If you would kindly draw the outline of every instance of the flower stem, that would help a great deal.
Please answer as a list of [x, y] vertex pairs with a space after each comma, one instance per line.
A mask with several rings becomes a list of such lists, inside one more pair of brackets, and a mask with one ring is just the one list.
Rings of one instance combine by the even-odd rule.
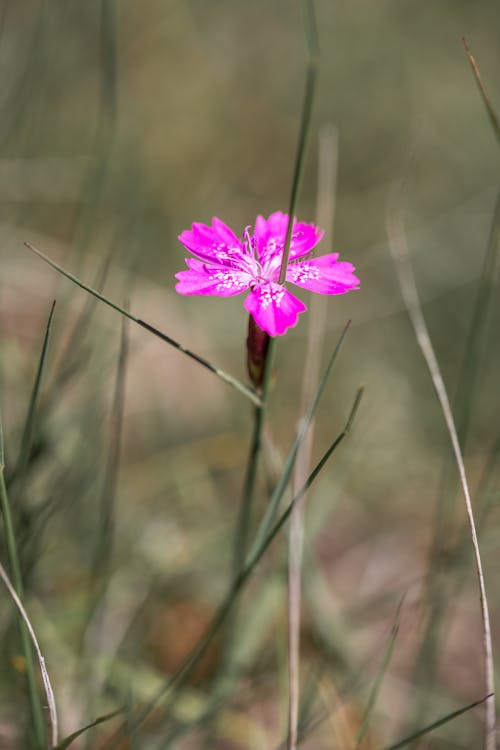
[[[20, 615], [19, 623], [22, 646], [25, 661], [32, 718], [36, 741], [36, 747], [40, 750], [47, 747], [46, 729], [40, 695], [37, 687], [32, 647], [26, 625]], [[6, 545], [10, 569], [15, 591], [21, 602], [24, 597], [24, 593], [20, 566], [7, 491], [4, 475], [4, 457], [2, 428], [0, 423], [0, 507], [4, 523]]]
[[274, 359], [275, 347], [275, 339], [270, 338], [268, 343], [265, 361], [263, 367], [261, 398], [261, 404], [255, 407], [253, 413], [253, 429], [245, 476], [241, 506], [236, 528], [234, 550], [234, 561], [233, 580], [237, 577], [240, 572], [246, 557], [251, 520], [259, 458], [262, 444], [262, 437]]

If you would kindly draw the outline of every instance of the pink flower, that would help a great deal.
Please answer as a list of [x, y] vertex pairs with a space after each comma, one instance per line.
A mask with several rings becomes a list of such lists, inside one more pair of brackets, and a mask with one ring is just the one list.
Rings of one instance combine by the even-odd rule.
[[[268, 219], [258, 216], [252, 234], [248, 226], [241, 240], [219, 219], [214, 217], [210, 226], [194, 222], [192, 229], [181, 233], [179, 240], [194, 257], [185, 259], [189, 270], [177, 273], [176, 291], [182, 294], [230, 296], [249, 290], [244, 306], [259, 326], [271, 336], [282, 335], [289, 328], [296, 325], [299, 314], [307, 309], [306, 305], [283, 286], [278, 283], [288, 223], [288, 215], [275, 211]], [[313, 225], [294, 220], [286, 281], [314, 292], [337, 295], [359, 288], [359, 279], [352, 273], [355, 269], [351, 263], [338, 261], [338, 254], [334, 253], [303, 260], [322, 238], [323, 232]]]

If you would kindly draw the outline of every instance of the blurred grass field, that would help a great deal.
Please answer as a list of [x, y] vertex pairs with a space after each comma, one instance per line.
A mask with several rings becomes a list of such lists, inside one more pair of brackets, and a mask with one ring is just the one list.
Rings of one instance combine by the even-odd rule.
[[[46, 658], [57, 701], [62, 737], [117, 707], [132, 715], [179, 666], [216, 611], [230, 582], [232, 545], [251, 430], [251, 404], [200, 366], [98, 303], [31, 255], [22, 245], [29, 240], [65, 267], [191, 349], [244, 380], [246, 316], [240, 299], [182, 297], [174, 292], [174, 274], [183, 268], [185, 252], [176, 237], [193, 222], [218, 216], [239, 233], [259, 215], [287, 209], [303, 96], [306, 50], [299, 2], [167, 1], [5, 2], [0, 10], [0, 406], [5, 443], [6, 476], [24, 575], [28, 610]], [[388, 246], [386, 222], [388, 196], [396, 180], [404, 179], [408, 241], [426, 318], [450, 395], [457, 391], [494, 215], [500, 154], [460, 39], [466, 35], [494, 103], [500, 104], [499, 10], [497, 2], [332, 2], [316, 0], [321, 59], [307, 164], [296, 216], [312, 222], [316, 214], [318, 132], [333, 125], [339, 136], [333, 249], [357, 266], [361, 291], [327, 300], [325, 362], [348, 318], [353, 323], [318, 413], [312, 455], [314, 464], [344, 425], [357, 387], [364, 383], [365, 395], [351, 434], [321, 475], [307, 503], [303, 590], [301, 721], [304, 749], [353, 749], [371, 689], [383, 661], [403, 595], [397, 638], [361, 748], [382, 748], [485, 694], [478, 592], [465, 513], [443, 419], [404, 307]], [[224, 646], [217, 637], [190, 683], [120, 744], [121, 748], [276, 748], [284, 746], [286, 715], [286, 545], [283, 533], [267, 553], [242, 598], [236, 644], [238, 674], [230, 693], [211, 706]], [[471, 351], [478, 377], [455, 410], [457, 418], [470, 408], [470, 421], [462, 439], [480, 537], [497, 656], [499, 642], [499, 414], [498, 282], [492, 275], [493, 295], [484, 328], [484, 346]], [[266, 456], [258, 493], [259, 514], [298, 424], [308, 333], [306, 316], [279, 342], [268, 424], [275, 451]], [[12, 603], [5, 590], [0, 601], [0, 750], [31, 747], [25, 676]], [[480, 706], [422, 738], [419, 748], [481, 748], [484, 714]], [[29, 453], [23, 456], [23, 431], [52, 300], [57, 300]], [[122, 717], [104, 723], [73, 743], [72, 748], [106, 748]]]

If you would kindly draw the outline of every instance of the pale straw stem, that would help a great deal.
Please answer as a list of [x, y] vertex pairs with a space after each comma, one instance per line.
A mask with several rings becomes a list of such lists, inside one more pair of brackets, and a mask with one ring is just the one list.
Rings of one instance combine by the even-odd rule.
[[494, 687], [494, 673], [490, 619], [481, 558], [468, 483], [460, 445], [448, 396], [424, 318], [409, 257], [409, 250], [400, 207], [397, 196], [401, 191], [401, 184], [397, 183], [394, 187], [390, 197], [387, 218], [387, 227], [390, 249], [393, 256], [402, 294], [418, 343], [427, 365], [442, 411], [453, 450], [464, 498], [475, 559], [475, 563], [478, 579], [480, 604], [482, 619], [485, 675], [486, 691], [489, 697], [485, 701], [486, 716], [485, 731], [485, 750], [495, 750], [496, 745], [495, 738], [496, 725]]

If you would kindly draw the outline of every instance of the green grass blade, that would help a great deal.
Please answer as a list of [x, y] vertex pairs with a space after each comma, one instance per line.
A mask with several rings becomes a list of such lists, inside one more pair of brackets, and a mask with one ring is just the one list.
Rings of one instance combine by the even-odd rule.
[[101, 724], [110, 720], [123, 713], [123, 709], [121, 708], [112, 712], [97, 718], [92, 722], [74, 732], [59, 743], [53, 750], [65, 750], [79, 737], [87, 731]]
[[368, 729], [372, 714], [375, 707], [379, 692], [393, 653], [395, 643], [399, 629], [401, 609], [403, 601], [401, 600], [398, 606], [394, 623], [384, 653], [381, 665], [374, 681], [362, 719], [356, 739], [355, 746], [355, 750], [358, 750], [365, 735]]
[[56, 303], [54, 299], [51, 307], [45, 331], [43, 343], [34, 384], [31, 395], [27, 414], [23, 430], [19, 456], [14, 472], [15, 477], [21, 477], [29, 461], [32, 444], [33, 432], [37, 408], [39, 400], [41, 384], [46, 362], [49, 345], [53, 318]]
[[262, 541], [259, 546], [255, 545], [253, 555], [251, 554], [245, 568], [246, 575], [248, 575], [258, 563], [266, 550], [289, 518], [296, 504], [310, 488], [328, 460], [340, 444], [347, 436], [351, 429], [360, 404], [364, 390], [361, 386], [357, 392], [348, 419], [344, 428], [327, 450], [309, 476], [307, 480], [299, 491], [294, 497], [280, 518]]
[[148, 323], [135, 316], [128, 311], [85, 283], [68, 271], [64, 269], [58, 264], [28, 242], [24, 242], [25, 246], [55, 270], [81, 288], [144, 329], [198, 363], [244, 395], [256, 405], [261, 405], [261, 400], [255, 391], [244, 384], [240, 381], [214, 365], [205, 359], [186, 348], [166, 334]]
[[448, 714], [396, 743], [384, 748], [384, 750], [399, 750], [425, 735], [431, 732], [461, 715], [480, 705], [493, 696], [488, 695], [478, 700], [473, 702], [459, 709]]
[[98, 538], [94, 563], [94, 575], [105, 574], [108, 569], [113, 546], [116, 486], [121, 452], [122, 434], [124, 414], [126, 374], [128, 359], [128, 352], [129, 346], [127, 324], [125, 318], [122, 322], [122, 328], [111, 414], [112, 423], [110, 445], [105, 478], [101, 495], [100, 510], [100, 517], [98, 525]]
[[2, 421], [0, 417], [0, 472], [3, 472], [5, 468], [5, 460], [4, 441]]
[[305, 0], [304, 7], [305, 22], [308, 56], [304, 97], [292, 183], [292, 187], [288, 211], [289, 218], [280, 271], [279, 281], [282, 285], [285, 281], [289, 258], [294, 216], [299, 192], [302, 179], [305, 156], [310, 127], [317, 77], [319, 61], [319, 48], [317, 39], [313, 0]]
[[[67, 344], [60, 356], [60, 363], [50, 387], [50, 398], [57, 396], [78, 369], [82, 359], [82, 352], [84, 348], [85, 334], [89, 326], [91, 318], [99, 300], [89, 294], [83, 308], [67, 336]], [[112, 250], [106, 256], [96, 274], [93, 286], [97, 291], [102, 292], [111, 265], [112, 255]]]

